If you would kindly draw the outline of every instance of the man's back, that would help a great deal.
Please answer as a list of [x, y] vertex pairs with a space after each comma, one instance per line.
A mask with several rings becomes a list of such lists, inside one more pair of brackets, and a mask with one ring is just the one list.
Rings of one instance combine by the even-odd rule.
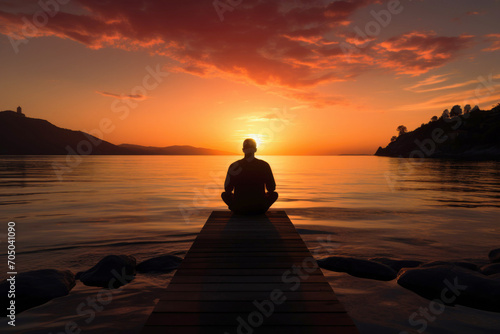
[[[275, 191], [276, 186], [272, 171], [268, 163], [262, 160], [255, 158], [254, 154], [257, 150], [257, 146], [255, 140], [251, 139], [246, 139], [243, 143], [243, 151], [246, 157], [233, 163], [228, 170], [224, 186], [225, 190], [221, 195], [222, 199], [228, 206], [230, 210], [238, 214], [264, 214], [269, 208], [277, 200], [278, 195]], [[266, 188], [268, 192], [265, 192]]]
[[235, 199], [240, 200], [249, 199], [247, 200], [264, 198], [266, 188], [270, 192], [274, 191], [276, 187], [275, 181], [270, 167], [268, 163], [262, 160], [255, 158], [249, 160], [244, 158], [233, 163], [230, 167], [226, 178], [225, 187], [226, 192], [231, 192], [234, 188]]

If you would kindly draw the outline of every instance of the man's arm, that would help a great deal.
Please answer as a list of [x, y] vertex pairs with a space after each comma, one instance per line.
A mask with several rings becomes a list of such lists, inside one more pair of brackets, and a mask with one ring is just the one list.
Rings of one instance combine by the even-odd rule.
[[234, 182], [234, 178], [241, 170], [237, 162], [230, 165], [227, 173], [225, 181], [224, 186], [226, 192], [231, 193], [235, 187]]
[[267, 166], [267, 173], [265, 182], [266, 184], [266, 188], [268, 192], [274, 192], [276, 188], [276, 184], [274, 178], [271, 168], [268, 164]]

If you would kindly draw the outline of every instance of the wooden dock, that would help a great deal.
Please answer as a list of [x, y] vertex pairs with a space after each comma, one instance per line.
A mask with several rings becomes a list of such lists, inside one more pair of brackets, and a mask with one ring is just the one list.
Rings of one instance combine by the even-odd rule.
[[166, 289], [142, 330], [142, 334], [177, 333], [187, 334], [204, 333], [237, 334], [266, 333], [309, 333], [358, 333], [353, 322], [340, 303], [307, 247], [284, 211], [273, 211], [261, 216], [237, 216], [228, 211], [213, 211]]

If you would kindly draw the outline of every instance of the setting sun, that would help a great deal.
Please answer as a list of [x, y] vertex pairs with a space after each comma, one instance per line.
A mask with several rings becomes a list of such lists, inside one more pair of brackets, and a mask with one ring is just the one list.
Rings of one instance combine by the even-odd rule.
[[252, 134], [248, 134], [243, 140], [249, 138], [254, 139], [257, 144], [257, 148], [261, 148], [261, 146], [266, 142], [263, 139], [263, 135]]

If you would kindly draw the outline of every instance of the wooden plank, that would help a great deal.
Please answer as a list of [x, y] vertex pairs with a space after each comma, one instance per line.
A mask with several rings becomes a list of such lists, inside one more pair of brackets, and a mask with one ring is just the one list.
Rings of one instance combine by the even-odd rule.
[[[295, 284], [290, 283], [288, 284], [284, 283], [280, 284], [266, 283], [205, 283], [195, 283], [191, 284], [183, 283], [170, 283], [168, 289], [170, 291], [253, 291], [268, 292], [274, 289], [278, 289], [290, 291], [295, 287]], [[303, 283], [294, 291], [324, 291], [328, 292], [332, 289], [328, 283]]]
[[[291, 269], [284, 269], [280, 268], [274, 269], [222, 269], [212, 268], [198, 269], [180, 268], [183, 270], [178, 270], [174, 276], [279, 276], [280, 278], [284, 275], [287, 270], [291, 271]], [[316, 269], [312, 272], [308, 272], [308, 275], [313, 276], [315, 275], [322, 276], [324, 275], [320, 269]], [[290, 274], [286, 276], [298, 276]]]
[[[171, 282], [178, 283], [235, 283], [283, 283], [283, 280], [281, 276], [177, 276], [177, 274], [172, 278]], [[302, 283], [309, 283], [326, 282], [326, 278], [321, 275], [314, 275], [298, 280]]]
[[[239, 314], [223, 313], [176, 313], [175, 316], [170, 317], [162, 313], [153, 312], [148, 320], [148, 324], [154, 326], [162, 325], [166, 326], [201, 325], [208, 326], [227, 325], [237, 327]], [[352, 319], [345, 313], [332, 312], [322, 313], [276, 313], [263, 321], [262, 324], [269, 325], [309, 325], [332, 326], [344, 326], [353, 325]]]
[[220, 243], [215, 240], [206, 242], [202, 239], [199, 239], [194, 246], [194, 248], [241, 248], [245, 249], [278, 248], [282, 248], [286, 247], [295, 248], [301, 248], [308, 249], [303, 246], [301, 238], [296, 240], [290, 239], [282, 240], [284, 239], [255, 240], [251, 242], [245, 242], [249, 239], [239, 242], [239, 239], [232, 239], [231, 242], [222, 242]]
[[[256, 310], [256, 306], [254, 302], [244, 301], [180, 301], [173, 303], [169, 301], [160, 300], [156, 306], [153, 312], [168, 313], [186, 312], [201, 313], [207, 312], [232, 313], [248, 313]], [[280, 313], [292, 313], [296, 312], [303, 313], [314, 312], [344, 312], [344, 308], [337, 299], [332, 301], [288, 301], [275, 308], [275, 312]]]
[[307, 252], [286, 251], [281, 250], [277, 251], [274, 251], [266, 253], [260, 252], [235, 253], [208, 252], [207, 253], [197, 252], [189, 252], [191, 258], [205, 258], [220, 257], [222, 256], [228, 258], [239, 258], [243, 256], [246, 257], [253, 257], [251, 258], [262, 257], [276, 256], [305, 257], [303, 258], [310, 256], [310, 254], [307, 250]]
[[[265, 292], [259, 291], [180, 291], [182, 292], [174, 291], [168, 291], [162, 295], [161, 300], [167, 301], [188, 301], [192, 300], [207, 301], [244, 301], [263, 300], [270, 299], [272, 294], [275, 290], [273, 289]], [[325, 300], [337, 300], [335, 294], [322, 292], [292, 292], [275, 289], [280, 293], [280, 299], [293, 300], [310, 300], [314, 301]]]
[[279, 332], [296, 333], [336, 333], [353, 334], [358, 332], [352, 320], [345, 311], [307, 247], [284, 211], [272, 211], [260, 216], [237, 216], [228, 211], [213, 211], [189, 250], [164, 293], [158, 295], [160, 299], [144, 327], [142, 333], [181, 333], [185, 334], [214, 333], [275, 333]]
[[355, 326], [286, 326], [280, 325], [282, 326], [262, 326], [253, 330], [252, 332], [244, 329], [238, 332], [236, 327], [232, 326], [146, 326], [142, 333], [151, 334], [175, 334], [179, 333], [186, 334], [231, 334], [242, 333], [265, 334], [274, 334], [278, 333], [295, 334], [359, 334]]
[[306, 256], [296, 256], [290, 257], [285, 254], [270, 255], [263, 257], [252, 257], [245, 254], [241, 254], [240, 256], [228, 256], [217, 254], [217, 255], [209, 257], [191, 256], [183, 260], [183, 264], [188, 263], [239, 263], [243, 262], [248, 263], [271, 263], [287, 261], [300, 262], [304, 261]]
[[311, 253], [305, 248], [298, 244], [280, 243], [281, 244], [275, 243], [274, 244], [264, 245], [253, 245], [255, 246], [247, 245], [205, 245], [196, 245], [192, 247], [192, 253], [196, 253], [210, 251], [216, 253], [227, 252], [228, 256], [233, 251], [237, 251], [240, 253], [267, 252], [286, 252], [284, 253], [296, 252], [307, 253], [305, 255], [310, 257]]
[[301, 265], [302, 261], [295, 262], [291, 261], [271, 262], [271, 261], [267, 263], [255, 262], [242, 262], [238, 263], [232, 262], [222, 262], [200, 263], [188, 263], [183, 264], [182, 268], [187, 269], [244, 269], [270, 269], [275, 268], [284, 269], [288, 269], [294, 265], [299, 266]]

